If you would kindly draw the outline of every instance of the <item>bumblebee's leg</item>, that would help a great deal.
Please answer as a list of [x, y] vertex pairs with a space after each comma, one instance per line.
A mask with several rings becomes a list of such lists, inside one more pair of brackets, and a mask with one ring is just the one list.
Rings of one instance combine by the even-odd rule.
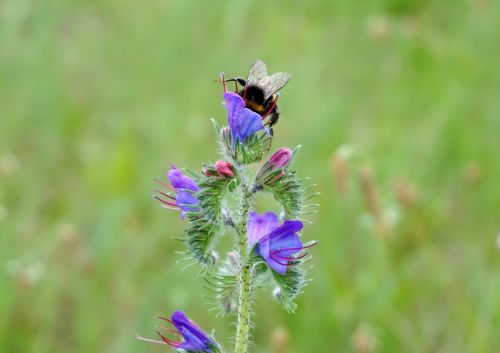
[[246, 82], [243, 78], [239, 77], [234, 77], [236, 78], [227, 79], [226, 82], [234, 82], [238, 83], [243, 86], [247, 85], [246, 84]]
[[279, 119], [280, 114], [279, 110], [276, 105], [273, 113], [271, 114], [267, 123], [269, 126], [270, 127], [271, 127], [277, 123]]
[[274, 94], [272, 97], [274, 98], [270, 104], [269, 104], [267, 100], [266, 104], [266, 110], [262, 116], [262, 119], [265, 119], [269, 114], [269, 116], [274, 113], [277, 112], [279, 113], [277, 106], [277, 101], [279, 97], [279, 95], [278, 94]]
[[243, 78], [239, 77], [237, 77], [235, 78], [227, 79], [226, 82], [235, 82], [236, 93], [237, 92], [239, 91], [238, 86], [238, 84], [242, 85], [244, 88], [246, 84], [246, 82]]

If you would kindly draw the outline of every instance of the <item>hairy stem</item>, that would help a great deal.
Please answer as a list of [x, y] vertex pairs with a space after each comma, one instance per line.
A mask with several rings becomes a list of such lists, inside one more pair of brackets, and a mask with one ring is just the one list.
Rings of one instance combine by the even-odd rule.
[[250, 322], [252, 286], [252, 277], [251, 270], [248, 264], [248, 255], [247, 226], [248, 215], [252, 201], [252, 192], [247, 182], [242, 175], [241, 188], [240, 215], [237, 227], [237, 233], [238, 239], [237, 246], [240, 257], [241, 266], [239, 280], [239, 296], [235, 353], [248, 353]]

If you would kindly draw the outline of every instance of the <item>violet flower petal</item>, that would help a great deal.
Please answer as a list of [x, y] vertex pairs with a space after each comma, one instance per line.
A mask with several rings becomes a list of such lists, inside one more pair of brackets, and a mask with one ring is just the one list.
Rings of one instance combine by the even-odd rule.
[[258, 241], [258, 247], [257, 251], [271, 268], [282, 275], [286, 273], [289, 261], [286, 258], [301, 251], [303, 245], [299, 237], [296, 233], [300, 231], [303, 227], [303, 222], [296, 220], [287, 220], [280, 226], [273, 230]]
[[234, 92], [227, 92], [223, 95], [226, 102], [226, 108], [228, 112], [228, 124], [231, 130], [233, 139], [232, 138], [233, 147], [236, 142], [236, 140], [243, 141], [249, 136], [253, 135], [256, 132], [264, 128], [262, 122], [261, 116], [258, 114], [245, 107], [245, 103], [244, 99]]
[[184, 189], [198, 192], [199, 188], [196, 182], [191, 178], [183, 174], [181, 170], [177, 168], [173, 165], [167, 174], [167, 176], [173, 188], [178, 189]]
[[179, 189], [177, 192], [176, 201], [177, 206], [182, 210], [185, 211], [193, 211], [198, 210], [197, 205], [199, 204], [199, 200], [189, 191]]
[[289, 261], [288, 258], [293, 255], [301, 251], [303, 244], [300, 238], [297, 234], [291, 234], [281, 240], [280, 242], [276, 243], [270, 242], [269, 252], [268, 257], [266, 261], [271, 268], [282, 275], [286, 273]]
[[270, 233], [275, 229], [279, 227], [279, 222], [278, 218], [276, 214], [272, 212], [267, 212], [260, 215], [254, 212], [250, 212], [247, 226], [248, 240], [249, 247], [251, 248], [263, 237]]
[[181, 348], [186, 350], [193, 351], [207, 351], [211, 349], [210, 346], [214, 344], [209, 337], [191, 320], [181, 311], [177, 311], [172, 314], [170, 319], [180, 334], [183, 336], [184, 340], [181, 344]]

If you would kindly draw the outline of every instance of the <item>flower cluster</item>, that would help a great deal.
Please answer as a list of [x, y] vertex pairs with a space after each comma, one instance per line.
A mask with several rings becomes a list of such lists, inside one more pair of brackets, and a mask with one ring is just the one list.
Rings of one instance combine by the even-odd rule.
[[[156, 180], [157, 186], [154, 196], [164, 208], [179, 210], [183, 220], [187, 218], [186, 238], [188, 259], [197, 262], [202, 266], [202, 274], [208, 283], [205, 287], [212, 292], [215, 305], [220, 306], [222, 315], [237, 311], [236, 353], [248, 353], [251, 307], [251, 297], [255, 289], [266, 281], [275, 287], [274, 296], [287, 311], [295, 311], [294, 299], [308, 282], [305, 278], [308, 271], [305, 264], [309, 258], [307, 249], [316, 244], [315, 240], [304, 244], [300, 233], [303, 229], [303, 201], [309, 198], [303, 195], [307, 188], [290, 168], [296, 151], [286, 147], [278, 148], [265, 162], [261, 162], [265, 153], [269, 151], [273, 136], [272, 126], [276, 123], [279, 113], [277, 106], [277, 91], [287, 83], [290, 76], [284, 73], [278, 73], [268, 76], [265, 64], [258, 60], [251, 68], [247, 81], [239, 78], [226, 80], [222, 74], [224, 104], [227, 112], [227, 127], [220, 127], [214, 122], [222, 157], [214, 163], [205, 164], [199, 174], [193, 173], [189, 175], [172, 164], [166, 175], [167, 181]], [[181, 311], [175, 311], [170, 318], [158, 317], [174, 327], [156, 331], [161, 340], [138, 337], [142, 340], [170, 346], [179, 352], [222, 353], [223, 349], [213, 336], [208, 335]], [[283, 209], [280, 215], [274, 212], [255, 213], [253, 205], [255, 195], [261, 192], [271, 193]], [[226, 234], [234, 234], [234, 246], [222, 262], [216, 251], [217, 239]], [[234, 82], [236, 90], [232, 92], [227, 90], [226, 82]], [[238, 84], [244, 85], [240, 91]]]

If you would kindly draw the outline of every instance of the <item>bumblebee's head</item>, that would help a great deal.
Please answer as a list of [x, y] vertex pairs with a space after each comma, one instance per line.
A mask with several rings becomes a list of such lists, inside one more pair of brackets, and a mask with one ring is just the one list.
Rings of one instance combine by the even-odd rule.
[[250, 86], [245, 86], [243, 95], [245, 99], [253, 102], [257, 104], [262, 105], [265, 103], [265, 98], [263, 89], [257, 86], [252, 85]]

